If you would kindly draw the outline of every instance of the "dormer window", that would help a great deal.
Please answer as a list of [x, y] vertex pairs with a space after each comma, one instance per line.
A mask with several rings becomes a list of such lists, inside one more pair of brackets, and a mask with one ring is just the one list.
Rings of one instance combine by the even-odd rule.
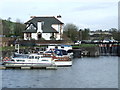
[[36, 27], [32, 24], [31, 24], [26, 28], [29, 29], [36, 29]]

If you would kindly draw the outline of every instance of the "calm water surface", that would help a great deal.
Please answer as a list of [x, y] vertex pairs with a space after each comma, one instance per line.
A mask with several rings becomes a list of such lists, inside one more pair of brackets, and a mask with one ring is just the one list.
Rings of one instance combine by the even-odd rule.
[[100, 56], [102, 57], [93, 58], [89, 58], [85, 57], [83, 58], [73, 59], [73, 66], [71, 67], [63, 67], [59, 68], [56, 70], [42, 70], [38, 69], [28, 70], [1, 70], [2, 72], [2, 87], [5, 88], [118, 88], [118, 57], [116, 56]]

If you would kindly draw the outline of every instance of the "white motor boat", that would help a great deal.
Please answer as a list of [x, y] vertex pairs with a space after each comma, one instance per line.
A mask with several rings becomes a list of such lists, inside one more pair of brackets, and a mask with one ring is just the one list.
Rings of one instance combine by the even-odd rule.
[[[55, 46], [54, 44], [52, 45], [53, 44], [49, 45], [48, 46], [46, 51], [55, 50], [56, 46], [58, 48], [56, 49], [63, 50], [63, 51], [61, 52], [66, 53], [67, 52], [67, 56], [70, 56], [68, 57], [72, 59], [73, 57], [73, 53], [72, 46], [70, 45], [60, 45], [62, 44], [58, 45], [56, 44]], [[65, 56], [64, 53], [63, 55]], [[66, 51], [66, 52], [65, 52], [65, 51]]]
[[68, 66], [72, 66], [72, 60], [69, 56], [67, 52], [67, 51], [59, 49], [55, 49], [54, 51], [48, 51], [45, 53], [49, 55], [48, 56], [52, 57], [56, 66], [62, 66], [60, 67]]
[[7, 67], [49, 67], [54, 65], [54, 61], [52, 57], [46, 57], [46, 55], [32, 54], [28, 55], [26, 55], [19, 57], [13, 57], [10, 59], [5, 60], [4, 58], [3, 63], [6, 68]]

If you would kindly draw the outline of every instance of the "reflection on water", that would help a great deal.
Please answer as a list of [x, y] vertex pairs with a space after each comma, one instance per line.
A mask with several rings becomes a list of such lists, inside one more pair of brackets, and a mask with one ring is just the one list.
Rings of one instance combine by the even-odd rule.
[[101, 56], [103, 57], [94, 58], [90, 58], [84, 57], [86, 58], [73, 59], [73, 66], [71, 67], [60, 67], [56, 70], [42, 70], [38, 69], [30, 70], [2, 70], [2, 87], [5, 88], [118, 88], [118, 57], [114, 56]]

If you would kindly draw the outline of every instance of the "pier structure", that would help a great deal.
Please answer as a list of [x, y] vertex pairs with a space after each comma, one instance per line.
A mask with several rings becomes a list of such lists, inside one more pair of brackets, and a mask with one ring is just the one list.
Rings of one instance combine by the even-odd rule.
[[118, 52], [119, 50], [118, 49], [119, 45], [117, 44], [99, 44], [100, 55], [110, 55], [115, 56], [119, 54]]
[[[88, 44], [93, 44], [93, 46], [83, 47], [75, 48], [73, 50], [75, 55], [73, 56], [78, 57], [80, 56], [78, 55], [90, 57], [93, 56], [91, 57], [102, 56], [109, 56], [107, 55], [114, 56], [120, 56], [120, 44], [119, 43], [84, 43], [85, 45], [86, 46], [88, 45], [86, 44], [90, 45]], [[78, 51], [82, 53], [80, 54], [79, 54], [77, 49], [81, 49]], [[97, 46], [94, 46], [95, 45]]]
[[33, 67], [6, 67], [1, 65], [0, 68], [0, 70], [11, 69], [17, 69], [28, 70], [35, 69], [39, 69], [52, 70], [57, 70], [57, 66], [51, 67], [35, 67], [37, 68]]

